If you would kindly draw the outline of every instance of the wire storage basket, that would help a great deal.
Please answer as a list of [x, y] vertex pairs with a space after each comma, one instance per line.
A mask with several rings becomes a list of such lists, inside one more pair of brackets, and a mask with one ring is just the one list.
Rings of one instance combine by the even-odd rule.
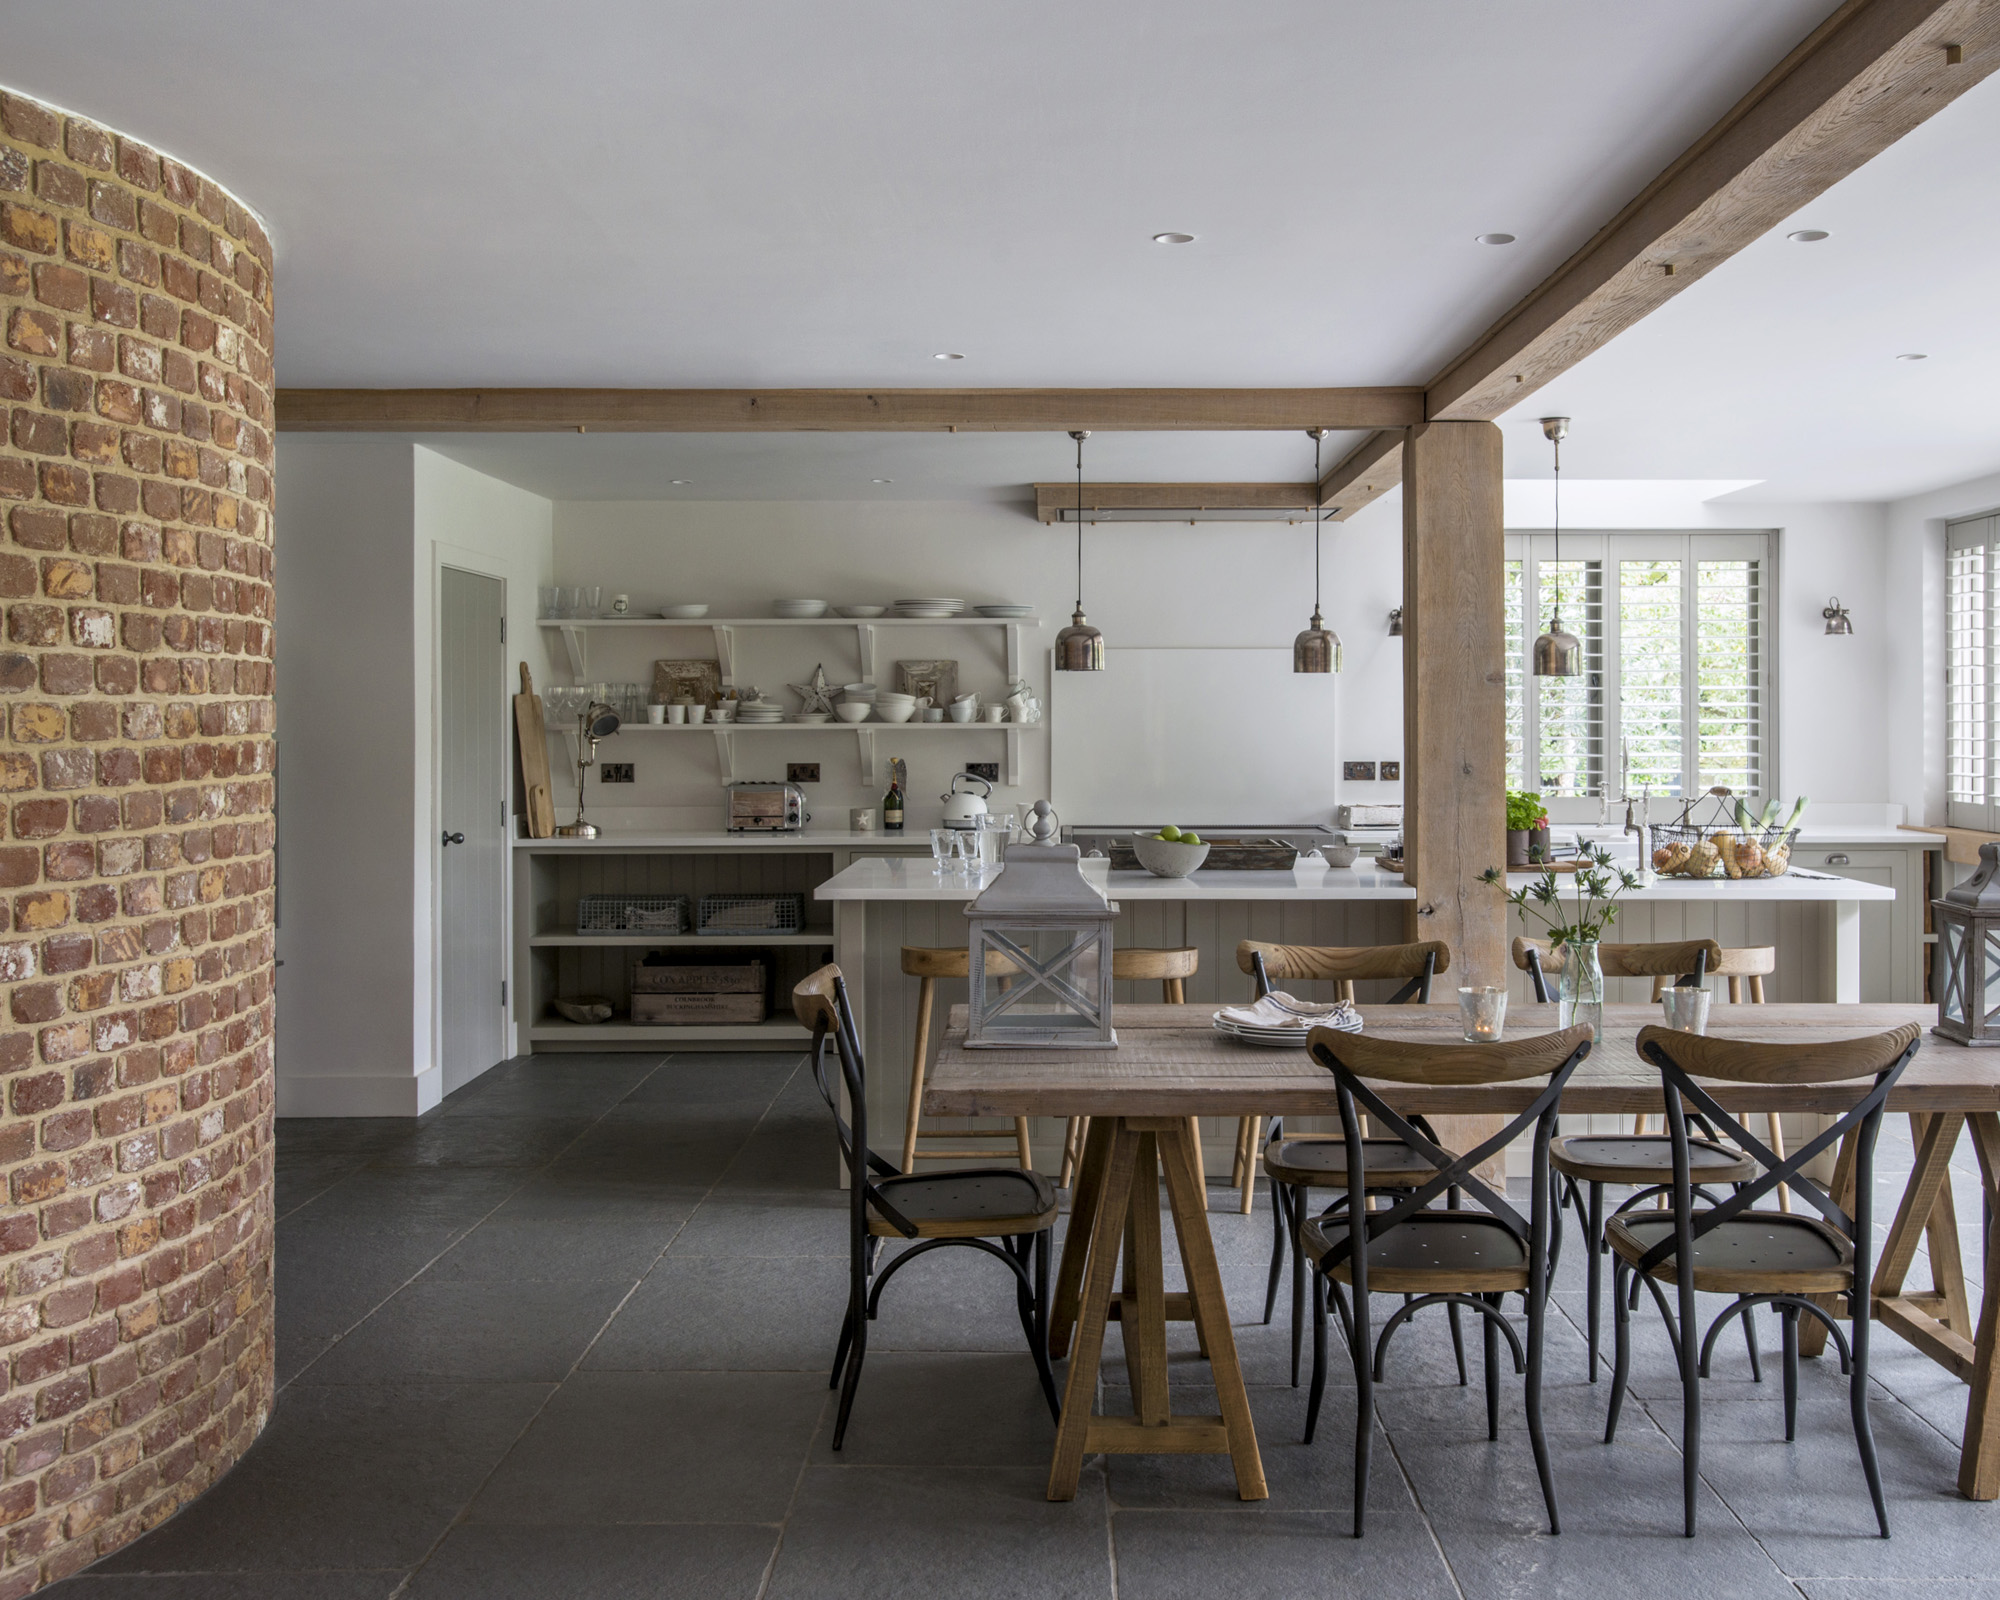
[[1775, 822], [1775, 804], [1764, 813], [1773, 820], [1762, 820], [1727, 787], [1716, 787], [1686, 802], [1676, 822], [1650, 826], [1653, 870], [1663, 875], [1710, 879], [1770, 878], [1786, 874], [1797, 835], [1797, 810], [1786, 823]]
[[698, 908], [697, 932], [702, 935], [729, 936], [800, 932], [803, 928], [804, 895], [796, 893], [772, 894], [711, 894], [701, 896]]
[[683, 895], [584, 894], [578, 900], [577, 931], [579, 935], [607, 935], [631, 933], [682, 935], [689, 932], [689, 896]]

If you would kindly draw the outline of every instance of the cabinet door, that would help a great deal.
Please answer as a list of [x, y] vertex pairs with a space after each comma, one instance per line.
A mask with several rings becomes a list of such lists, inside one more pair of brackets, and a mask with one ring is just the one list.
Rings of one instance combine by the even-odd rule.
[[1916, 898], [1921, 879], [1918, 872], [1920, 852], [1908, 849], [1817, 844], [1795, 851], [1793, 864], [1807, 869], [1877, 884], [1893, 889], [1898, 897], [1892, 902], [1864, 902], [1860, 908], [1861, 936], [1861, 1001], [1866, 1002], [1919, 1002], [1922, 998], [1918, 964], [1921, 911]]

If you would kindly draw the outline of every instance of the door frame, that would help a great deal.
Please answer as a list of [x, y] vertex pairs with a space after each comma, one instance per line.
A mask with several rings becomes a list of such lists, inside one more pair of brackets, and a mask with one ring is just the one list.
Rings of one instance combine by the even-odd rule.
[[[429, 578], [429, 824], [427, 836], [429, 922], [429, 1060], [441, 1097], [445, 1093], [443, 1049], [442, 782], [442, 586], [447, 568], [499, 582], [502, 625], [510, 614], [509, 578], [504, 564], [492, 555], [439, 540], [432, 540]], [[504, 641], [500, 650], [499, 761], [494, 784], [502, 809], [501, 922], [497, 982], [507, 984], [507, 1002], [494, 998], [501, 1012], [500, 1041], [503, 1061], [518, 1053], [513, 1024], [512, 963], [513, 874], [511, 864], [513, 810], [510, 766], [513, 742], [506, 666], [513, 641]]]

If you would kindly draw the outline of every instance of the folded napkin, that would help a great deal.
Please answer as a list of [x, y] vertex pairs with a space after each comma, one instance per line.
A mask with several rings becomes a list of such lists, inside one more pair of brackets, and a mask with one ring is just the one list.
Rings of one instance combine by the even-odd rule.
[[1344, 1001], [1323, 1004], [1298, 1000], [1283, 991], [1274, 991], [1247, 1007], [1223, 1007], [1215, 1015], [1219, 1019], [1239, 1026], [1293, 1030], [1303, 1033], [1313, 1026], [1325, 1026], [1358, 1032], [1361, 1020], [1353, 1005]]

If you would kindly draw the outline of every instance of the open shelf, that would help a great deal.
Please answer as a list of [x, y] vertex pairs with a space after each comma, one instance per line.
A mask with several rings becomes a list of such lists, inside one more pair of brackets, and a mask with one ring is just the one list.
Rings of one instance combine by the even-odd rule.
[[639, 1025], [615, 1020], [595, 1025], [543, 1020], [529, 1028], [529, 1041], [547, 1043], [586, 1043], [599, 1040], [609, 1046], [633, 1042], [654, 1043], [747, 1042], [777, 1045], [809, 1042], [812, 1034], [792, 1017], [774, 1017], [758, 1024]]
[[712, 632], [721, 680], [725, 685], [736, 682], [736, 632], [740, 629], [789, 628], [849, 628], [854, 629], [861, 680], [874, 680], [876, 665], [876, 630], [883, 628], [996, 628], [1005, 630], [1006, 677], [1010, 681], [1021, 677], [1023, 631], [1042, 627], [1040, 617], [993, 618], [970, 616], [947, 618], [826, 618], [602, 618], [538, 619], [538, 626], [560, 634], [577, 683], [590, 680], [588, 632], [601, 629], [622, 630], [707, 629]]
[[530, 936], [529, 945], [536, 948], [696, 947], [711, 948], [764, 945], [781, 946], [831, 947], [834, 941], [831, 929], [809, 929], [802, 932], [715, 935], [689, 934], [674, 935], [638, 933], [592, 934], [549, 933]]
[[684, 724], [622, 723], [614, 737], [624, 733], [719, 734], [726, 735], [776, 733], [916, 734], [925, 735], [978, 732], [1020, 734], [1040, 731], [1046, 723], [993, 723], [979, 722], [955, 723], [948, 721], [937, 723], [895, 723], [876, 721], [853, 724], [834, 721], [823, 723], [716, 723]]

